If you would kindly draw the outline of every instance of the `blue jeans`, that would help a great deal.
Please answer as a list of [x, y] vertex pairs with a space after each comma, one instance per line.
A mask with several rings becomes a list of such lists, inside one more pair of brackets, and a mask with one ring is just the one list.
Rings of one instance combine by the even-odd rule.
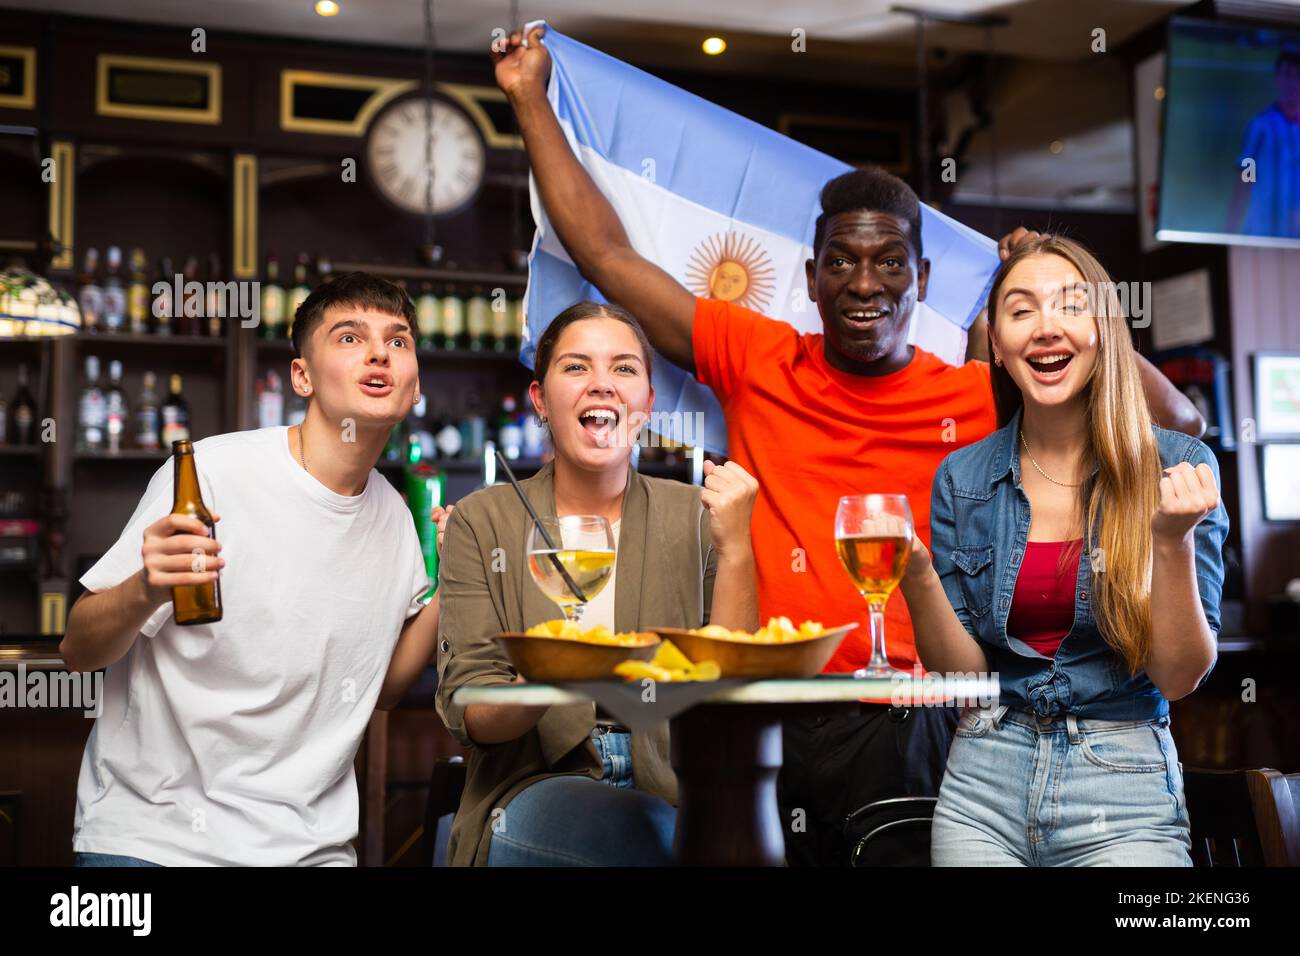
[[1166, 717], [1136, 721], [1091, 720], [1073, 717], [1046, 719], [1004, 706], [965, 711], [957, 727], [932, 824], [931, 857], [934, 866], [1190, 866], [1190, 833], [1181, 768]]
[[545, 778], [517, 793], [502, 810], [488, 821], [492, 828], [488, 864], [494, 866], [670, 866], [677, 810], [663, 799], [634, 789], [630, 735], [620, 733], [594, 734], [592, 739], [603, 762], [603, 778], [598, 781], [586, 776], [566, 775]]
[[79, 867], [158, 867], [162, 865], [134, 857], [109, 854], [76, 852], [74, 866]]

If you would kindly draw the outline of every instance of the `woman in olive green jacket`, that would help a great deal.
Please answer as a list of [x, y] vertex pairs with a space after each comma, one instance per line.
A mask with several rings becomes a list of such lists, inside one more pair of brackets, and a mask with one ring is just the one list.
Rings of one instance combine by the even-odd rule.
[[[664, 864], [670, 861], [677, 782], [669, 764], [667, 723], [649, 732], [629, 732], [598, 716], [594, 706], [459, 705], [451, 700], [459, 687], [521, 682], [493, 636], [559, 617], [558, 609], [539, 589], [526, 568], [527, 512], [509, 485], [497, 485], [466, 496], [449, 517], [442, 548], [437, 709], [448, 728], [468, 749], [466, 786], [452, 828], [448, 857], [451, 865]], [[759, 623], [749, 522], [758, 483], [734, 463], [707, 467], [704, 488], [642, 476], [629, 464], [632, 446], [653, 402], [650, 346], [632, 316], [614, 306], [580, 302], [557, 317], [539, 340], [530, 394], [535, 411], [550, 428], [556, 459], [521, 484], [538, 515], [602, 514], [615, 530], [618, 544], [612, 608], [589, 605], [582, 624], [591, 627], [603, 615], [619, 633], [660, 626], [697, 627], [709, 622], [750, 630]]]

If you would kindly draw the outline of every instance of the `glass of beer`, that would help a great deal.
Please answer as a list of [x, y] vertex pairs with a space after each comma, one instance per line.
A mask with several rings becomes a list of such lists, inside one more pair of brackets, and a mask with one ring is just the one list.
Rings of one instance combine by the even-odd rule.
[[527, 554], [530, 571], [539, 588], [558, 605], [565, 620], [579, 622], [584, 606], [599, 594], [613, 574], [616, 558], [615, 544], [611, 527], [605, 518], [597, 515], [571, 515], [562, 517], [543, 517], [531, 525], [527, 541]]
[[886, 655], [884, 611], [887, 600], [902, 579], [912, 549], [913, 523], [907, 496], [898, 494], [867, 494], [841, 497], [837, 510], [835, 526], [836, 547], [841, 562], [869, 607], [872, 655], [868, 666], [855, 672], [855, 677], [888, 678], [894, 673]]

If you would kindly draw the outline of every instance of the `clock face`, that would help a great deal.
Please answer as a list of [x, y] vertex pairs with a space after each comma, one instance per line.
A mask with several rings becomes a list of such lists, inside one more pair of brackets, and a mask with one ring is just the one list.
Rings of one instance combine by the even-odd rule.
[[432, 170], [426, 165], [426, 100], [419, 96], [398, 101], [383, 110], [371, 125], [366, 149], [369, 172], [377, 188], [391, 202], [410, 213], [426, 213], [426, 188], [432, 171], [434, 214], [446, 214], [460, 209], [474, 197], [483, 179], [485, 170], [485, 147], [479, 132], [466, 114], [443, 100], [433, 99], [432, 122], [433, 141]]

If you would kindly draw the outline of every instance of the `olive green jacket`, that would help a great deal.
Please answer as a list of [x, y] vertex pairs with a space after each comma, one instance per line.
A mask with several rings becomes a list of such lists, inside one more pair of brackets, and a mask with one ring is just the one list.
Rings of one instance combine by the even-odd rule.
[[[590, 735], [595, 725], [595, 704], [552, 706], [530, 733], [506, 743], [481, 745], [471, 740], [465, 728], [464, 707], [451, 699], [459, 687], [510, 683], [517, 675], [494, 636], [503, 631], [518, 631], [560, 616], [558, 608], [539, 589], [528, 571], [525, 552], [530, 519], [511, 486], [504, 484], [479, 490], [458, 503], [449, 521], [441, 555], [437, 709], [449, 731], [468, 748], [465, 789], [451, 831], [448, 856], [450, 865], [483, 865], [487, 863], [494, 809], [504, 808], [516, 793], [540, 779], [559, 774], [581, 774], [600, 780], [603, 768]], [[648, 478], [630, 468], [620, 527], [615, 584], [615, 623], [617, 632], [645, 631], [653, 627], [696, 627], [707, 623], [716, 568], [699, 487], [670, 480]], [[632, 734], [634, 782], [638, 789], [676, 803], [677, 783], [669, 761], [667, 723], [660, 724], [652, 732]], [[520, 483], [539, 516], [554, 516], [553, 464], [547, 464], [537, 475]]]

